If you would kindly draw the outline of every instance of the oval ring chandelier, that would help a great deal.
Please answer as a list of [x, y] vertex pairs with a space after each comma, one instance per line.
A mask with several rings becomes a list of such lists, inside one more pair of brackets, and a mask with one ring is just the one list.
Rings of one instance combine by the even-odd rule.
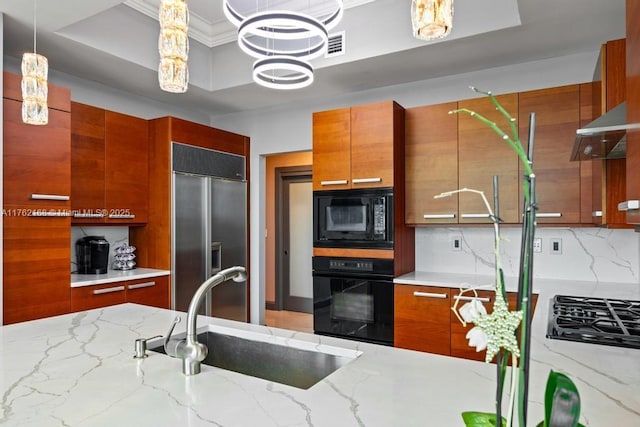
[[343, 0], [330, 0], [333, 5], [329, 12], [318, 18], [299, 11], [258, 9], [251, 11], [239, 10], [243, 2], [239, 0], [224, 0], [223, 9], [228, 20], [238, 28], [238, 44], [243, 52], [257, 59], [253, 65], [253, 80], [263, 86], [275, 89], [294, 89], [306, 87], [313, 82], [313, 67], [308, 61], [321, 56], [326, 52], [328, 41], [328, 31], [336, 26], [343, 17]]

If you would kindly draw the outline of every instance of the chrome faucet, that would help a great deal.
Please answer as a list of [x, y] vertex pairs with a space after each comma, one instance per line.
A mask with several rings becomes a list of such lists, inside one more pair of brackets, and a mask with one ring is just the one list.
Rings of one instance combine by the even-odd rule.
[[182, 369], [185, 376], [195, 375], [201, 373], [201, 363], [206, 357], [208, 353], [208, 349], [206, 345], [198, 342], [196, 333], [197, 313], [203, 299], [208, 291], [219, 284], [231, 279], [236, 282], [243, 282], [247, 280], [247, 275], [244, 267], [235, 266], [226, 269], [219, 272], [201, 284], [191, 299], [188, 309], [186, 338], [182, 339], [170, 338], [176, 324], [180, 321], [180, 317], [176, 317], [172, 324], [164, 342], [164, 348], [167, 355], [173, 357], [182, 359], [183, 363]]

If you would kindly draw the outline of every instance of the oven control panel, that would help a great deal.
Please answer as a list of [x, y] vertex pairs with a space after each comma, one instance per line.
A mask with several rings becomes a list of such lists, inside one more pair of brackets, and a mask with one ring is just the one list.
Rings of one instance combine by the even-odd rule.
[[369, 272], [373, 271], [373, 262], [364, 260], [335, 260], [333, 259], [329, 261], [329, 269], [333, 270], [352, 271], [358, 271]]

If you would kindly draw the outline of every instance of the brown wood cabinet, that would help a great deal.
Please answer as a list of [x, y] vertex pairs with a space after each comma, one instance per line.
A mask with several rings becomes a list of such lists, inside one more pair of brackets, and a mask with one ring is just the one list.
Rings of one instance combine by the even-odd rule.
[[458, 118], [447, 113], [457, 108], [456, 102], [407, 109], [405, 113], [405, 130], [406, 200], [405, 219], [407, 224], [442, 224], [458, 222], [458, 195], [436, 199], [432, 197], [443, 192], [458, 189]]
[[170, 308], [170, 299], [169, 276], [159, 276], [157, 277], [115, 282], [104, 284], [71, 288], [71, 311], [73, 312], [106, 307], [112, 305], [121, 304], [127, 302], [164, 308]]
[[404, 109], [393, 101], [389, 101], [347, 108], [313, 113], [313, 190], [329, 190], [355, 188], [394, 187], [396, 171], [394, 170], [399, 156], [404, 157], [402, 146], [404, 145]]
[[72, 169], [72, 211], [74, 224], [107, 224], [111, 225], [142, 224], [147, 223], [148, 211], [148, 175], [149, 165], [148, 142], [148, 124], [146, 120], [78, 103], [72, 103], [72, 119], [71, 123], [72, 143], [71, 161]]
[[[458, 151], [459, 161], [458, 172], [460, 188], [467, 188], [483, 191], [489, 201], [493, 201], [493, 176], [498, 175], [499, 185], [500, 218], [507, 223], [517, 223], [521, 221], [519, 214], [521, 203], [518, 196], [521, 180], [519, 175], [518, 158], [509, 146], [488, 126], [467, 114], [458, 114]], [[460, 193], [459, 198], [459, 223], [490, 223], [485, 205], [479, 195], [470, 193]], [[458, 102], [458, 107], [474, 111], [497, 123], [505, 132], [509, 132], [509, 124], [488, 98], [485, 97]], [[496, 96], [502, 107], [514, 117], [517, 117], [518, 105], [518, 93]]]
[[[481, 361], [485, 360], [485, 352], [476, 352], [474, 347], [469, 347], [466, 334], [475, 325], [469, 324], [464, 327], [452, 310], [455, 301], [459, 298], [458, 309], [470, 299], [475, 297], [471, 294], [466, 294], [460, 297], [457, 289], [437, 286], [407, 285], [395, 284], [394, 289], [394, 346], [396, 347]], [[478, 290], [477, 296], [482, 302], [490, 314], [495, 298], [494, 291]], [[509, 308], [515, 311], [517, 300], [517, 293], [508, 291], [507, 296]], [[533, 295], [533, 310], [535, 311], [537, 295]]]
[[70, 93], [68, 89], [49, 84], [49, 124], [39, 126], [24, 124], [21, 117], [20, 76], [4, 72], [3, 91], [3, 253], [3, 324], [8, 324], [68, 313], [70, 308], [70, 221], [69, 217], [70, 177]]
[[[637, 24], [640, 14], [640, 4], [633, 0], [626, 0], [626, 82], [627, 104], [627, 123], [640, 123], [640, 29]], [[626, 181], [626, 200], [640, 200], [640, 132], [629, 132], [627, 136]], [[626, 223], [635, 224], [640, 224], [640, 209], [626, 211]]]
[[450, 321], [451, 305], [450, 292], [449, 288], [423, 286], [403, 285], [394, 285], [394, 346], [396, 347], [445, 355], [450, 355]]
[[126, 281], [127, 290], [126, 295], [127, 302], [164, 308], [170, 308], [170, 276], [158, 276], [150, 278]]
[[[580, 162], [570, 160], [575, 138], [575, 132], [580, 126], [580, 85], [565, 86], [519, 93], [518, 110], [519, 133], [524, 149], [528, 150], [529, 122], [530, 113], [535, 113], [535, 137], [533, 155], [533, 169], [536, 176], [536, 187], [538, 210], [536, 214], [538, 224], [577, 224], [581, 222]], [[520, 175], [524, 174], [523, 163], [519, 161]], [[520, 184], [520, 201], [523, 197], [523, 190]]]

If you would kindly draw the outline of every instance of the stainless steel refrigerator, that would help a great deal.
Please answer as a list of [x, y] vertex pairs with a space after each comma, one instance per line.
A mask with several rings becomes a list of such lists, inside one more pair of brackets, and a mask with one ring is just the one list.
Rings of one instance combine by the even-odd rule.
[[[172, 184], [172, 308], [181, 311], [186, 311], [193, 295], [201, 283], [222, 269], [233, 266], [246, 266], [247, 252], [247, 192], [245, 176], [245, 157], [237, 155], [173, 143], [172, 150], [173, 178]], [[200, 313], [233, 320], [247, 321], [247, 282], [228, 281], [212, 288]]]

